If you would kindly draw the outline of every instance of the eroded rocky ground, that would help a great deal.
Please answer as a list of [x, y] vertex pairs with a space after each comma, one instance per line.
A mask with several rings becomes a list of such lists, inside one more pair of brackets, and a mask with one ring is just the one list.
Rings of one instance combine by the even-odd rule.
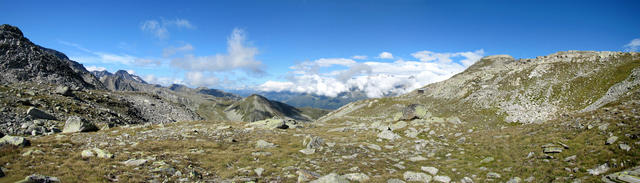
[[588, 113], [572, 114], [541, 124], [518, 125], [507, 123], [496, 123], [492, 125], [461, 120], [454, 116], [422, 116], [418, 119], [406, 120], [382, 119], [369, 123], [346, 120], [335, 120], [323, 123], [290, 124], [288, 129], [283, 129], [240, 122], [195, 121], [158, 125], [123, 126], [87, 133], [69, 133], [27, 137], [32, 143], [28, 147], [3, 147], [0, 156], [0, 164], [6, 177], [0, 178], [2, 182], [18, 181], [34, 173], [55, 177], [64, 182], [301, 182], [309, 181], [324, 182], [350, 181], [355, 182], [585, 182], [596, 182], [604, 180], [605, 175], [637, 166], [640, 159], [640, 96], [637, 92], [624, 102], [615, 103]]

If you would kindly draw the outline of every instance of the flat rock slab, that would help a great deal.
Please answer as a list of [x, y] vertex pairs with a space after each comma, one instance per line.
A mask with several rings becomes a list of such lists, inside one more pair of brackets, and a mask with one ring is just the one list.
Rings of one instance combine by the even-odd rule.
[[55, 120], [57, 119], [53, 116], [45, 112], [34, 107], [31, 107], [27, 110], [27, 114], [32, 117], [36, 119], [42, 119]]

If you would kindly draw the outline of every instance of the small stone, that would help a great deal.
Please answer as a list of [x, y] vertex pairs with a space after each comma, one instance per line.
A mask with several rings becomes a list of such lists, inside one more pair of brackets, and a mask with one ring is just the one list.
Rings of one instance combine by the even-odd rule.
[[146, 159], [130, 159], [121, 163], [125, 164], [123, 165], [132, 166], [140, 166], [148, 162], [147, 161]]
[[494, 161], [494, 158], [492, 157], [486, 157], [488, 158], [484, 158], [483, 161], [482, 159], [480, 163], [488, 163]]
[[567, 145], [561, 142], [558, 142], [558, 144], [560, 144], [564, 149], [568, 149], [571, 148]]
[[533, 152], [529, 152], [526, 158], [527, 159], [534, 157], [535, 153]]
[[435, 175], [437, 174], [439, 170], [437, 168], [428, 166], [425, 166], [421, 167], [421, 169], [422, 171], [430, 173], [431, 175]]
[[409, 161], [414, 162], [427, 160], [425, 157], [421, 156], [414, 156], [416, 157], [411, 157], [410, 156]]
[[607, 129], [609, 124], [608, 123], [604, 123], [606, 124], [603, 124], [598, 127], [599, 129], [599, 130], [603, 131]]
[[490, 172], [486, 174], [487, 179], [488, 178], [495, 179], [501, 178], [501, 175], [497, 173], [493, 172]]
[[462, 183], [474, 183], [474, 182], [471, 178], [467, 177], [465, 177], [459, 181]]
[[520, 183], [522, 181], [521, 178], [517, 177], [514, 177], [510, 179], [506, 182], [509, 183]]
[[22, 154], [22, 156], [30, 156], [34, 154], [44, 154], [44, 152], [40, 150], [36, 150], [30, 149], [32, 150], [29, 150]]
[[608, 165], [609, 164], [605, 163], [592, 169], [587, 169], [587, 172], [592, 175], [596, 176], [603, 173], [607, 172], [609, 169]]
[[605, 145], [609, 145], [612, 144], [617, 141], [618, 137], [616, 136], [612, 136], [610, 137], [606, 140]]
[[110, 153], [109, 152], [98, 148], [93, 148], [95, 149], [91, 149], [96, 153], [96, 155], [98, 158], [102, 158], [109, 159], [114, 157], [114, 155]]
[[83, 150], [81, 153], [81, 157], [84, 158], [89, 158], [95, 156], [93, 152], [91, 151], [93, 150]]
[[367, 147], [371, 149], [378, 150], [376, 151], [380, 151], [383, 149], [381, 147], [375, 144], [368, 144]]
[[393, 131], [400, 129], [401, 129], [407, 126], [407, 123], [404, 121], [400, 121], [396, 123], [390, 125], [389, 128]]
[[563, 160], [567, 162], [571, 161], [575, 161], [577, 157], [577, 155], [574, 155], [572, 156], [567, 157]]
[[351, 181], [364, 182], [368, 181], [370, 178], [366, 174], [362, 173], [349, 173], [351, 174], [346, 174], [342, 176]]
[[319, 177], [321, 176], [318, 173], [302, 169], [297, 170], [298, 178], [297, 182], [306, 182]]
[[389, 179], [388, 178], [387, 183], [404, 183], [406, 182], [399, 179]]
[[456, 142], [460, 144], [464, 143], [466, 140], [466, 138], [464, 137], [460, 137], [462, 138], [459, 138]]
[[619, 148], [626, 151], [629, 151], [631, 148], [629, 145], [625, 144], [619, 144]]
[[529, 177], [523, 181], [527, 182], [531, 182], [535, 181], [535, 177], [531, 176]]
[[431, 182], [432, 178], [433, 177], [424, 173], [423, 173], [408, 171], [403, 174], [403, 179], [404, 177], [405, 181], [414, 182]]
[[316, 149], [310, 149], [306, 148], [298, 151], [306, 155], [310, 155], [315, 153]]
[[563, 149], [560, 147], [547, 147], [543, 149], [543, 152], [546, 153], [561, 153]]
[[264, 171], [264, 169], [262, 168], [257, 168], [255, 169], [254, 170], [254, 171], [258, 177], [262, 177], [261, 176]]
[[447, 176], [434, 176], [433, 180], [437, 182], [448, 183], [451, 181], [451, 178]]

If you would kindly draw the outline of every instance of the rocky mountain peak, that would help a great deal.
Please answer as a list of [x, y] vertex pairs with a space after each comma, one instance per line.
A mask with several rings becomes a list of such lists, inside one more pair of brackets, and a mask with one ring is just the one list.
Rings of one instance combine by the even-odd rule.
[[4, 39], [5, 38], [4, 36], [10, 36], [18, 38], [24, 37], [22, 31], [18, 28], [14, 26], [7, 24], [2, 24], [4, 25], [0, 25], [0, 35], [1, 35], [4, 37], [0, 37], [0, 39]]
[[80, 64], [70, 60], [62, 53], [36, 45], [28, 39], [24, 37], [22, 32], [17, 27], [5, 24], [0, 26], [0, 64], [0, 83], [13, 83], [26, 81], [30, 82], [55, 84], [68, 86], [74, 88], [91, 88], [100, 89], [104, 88], [98, 80], [92, 75]]

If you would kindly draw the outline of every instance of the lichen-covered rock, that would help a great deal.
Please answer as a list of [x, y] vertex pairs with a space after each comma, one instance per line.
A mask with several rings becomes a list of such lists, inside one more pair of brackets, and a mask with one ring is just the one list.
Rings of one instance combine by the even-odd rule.
[[276, 145], [263, 140], [259, 140], [257, 141], [256, 142], [256, 148], [264, 149], [268, 148], [272, 148], [276, 147]]
[[73, 94], [71, 89], [67, 86], [58, 86], [57, 88], [56, 86], [55, 93], [58, 94], [65, 96], [72, 96]]
[[431, 182], [433, 177], [424, 173], [408, 171], [403, 174], [403, 179], [404, 177], [405, 181], [412, 182]]
[[370, 179], [369, 176], [363, 173], [349, 173], [351, 174], [346, 174], [342, 176], [351, 181], [364, 182], [368, 181]]
[[401, 137], [390, 130], [385, 130], [381, 132], [377, 135], [377, 137], [382, 139], [393, 140], [401, 138]]
[[23, 137], [15, 136], [10, 136], [9, 135], [2, 137], [0, 140], [0, 146], [5, 145], [3, 144], [8, 144], [16, 146], [22, 146], [20, 147], [28, 146], [30, 145], [30, 141], [27, 139]]
[[403, 109], [402, 112], [402, 116], [397, 120], [411, 121], [409, 120], [418, 119], [424, 119], [430, 117], [431, 115], [427, 110], [427, 109], [424, 105], [418, 104], [411, 104]]
[[57, 177], [53, 177], [37, 174], [33, 174], [28, 176], [24, 179], [15, 183], [49, 183], [60, 182], [60, 181]]
[[310, 182], [311, 183], [349, 183], [349, 181], [345, 178], [335, 173], [331, 173], [329, 174], [324, 176]]
[[63, 133], [88, 132], [91, 131], [97, 131], [98, 129], [94, 124], [83, 119], [77, 116], [72, 116], [67, 119], [67, 120], [63, 129]]

